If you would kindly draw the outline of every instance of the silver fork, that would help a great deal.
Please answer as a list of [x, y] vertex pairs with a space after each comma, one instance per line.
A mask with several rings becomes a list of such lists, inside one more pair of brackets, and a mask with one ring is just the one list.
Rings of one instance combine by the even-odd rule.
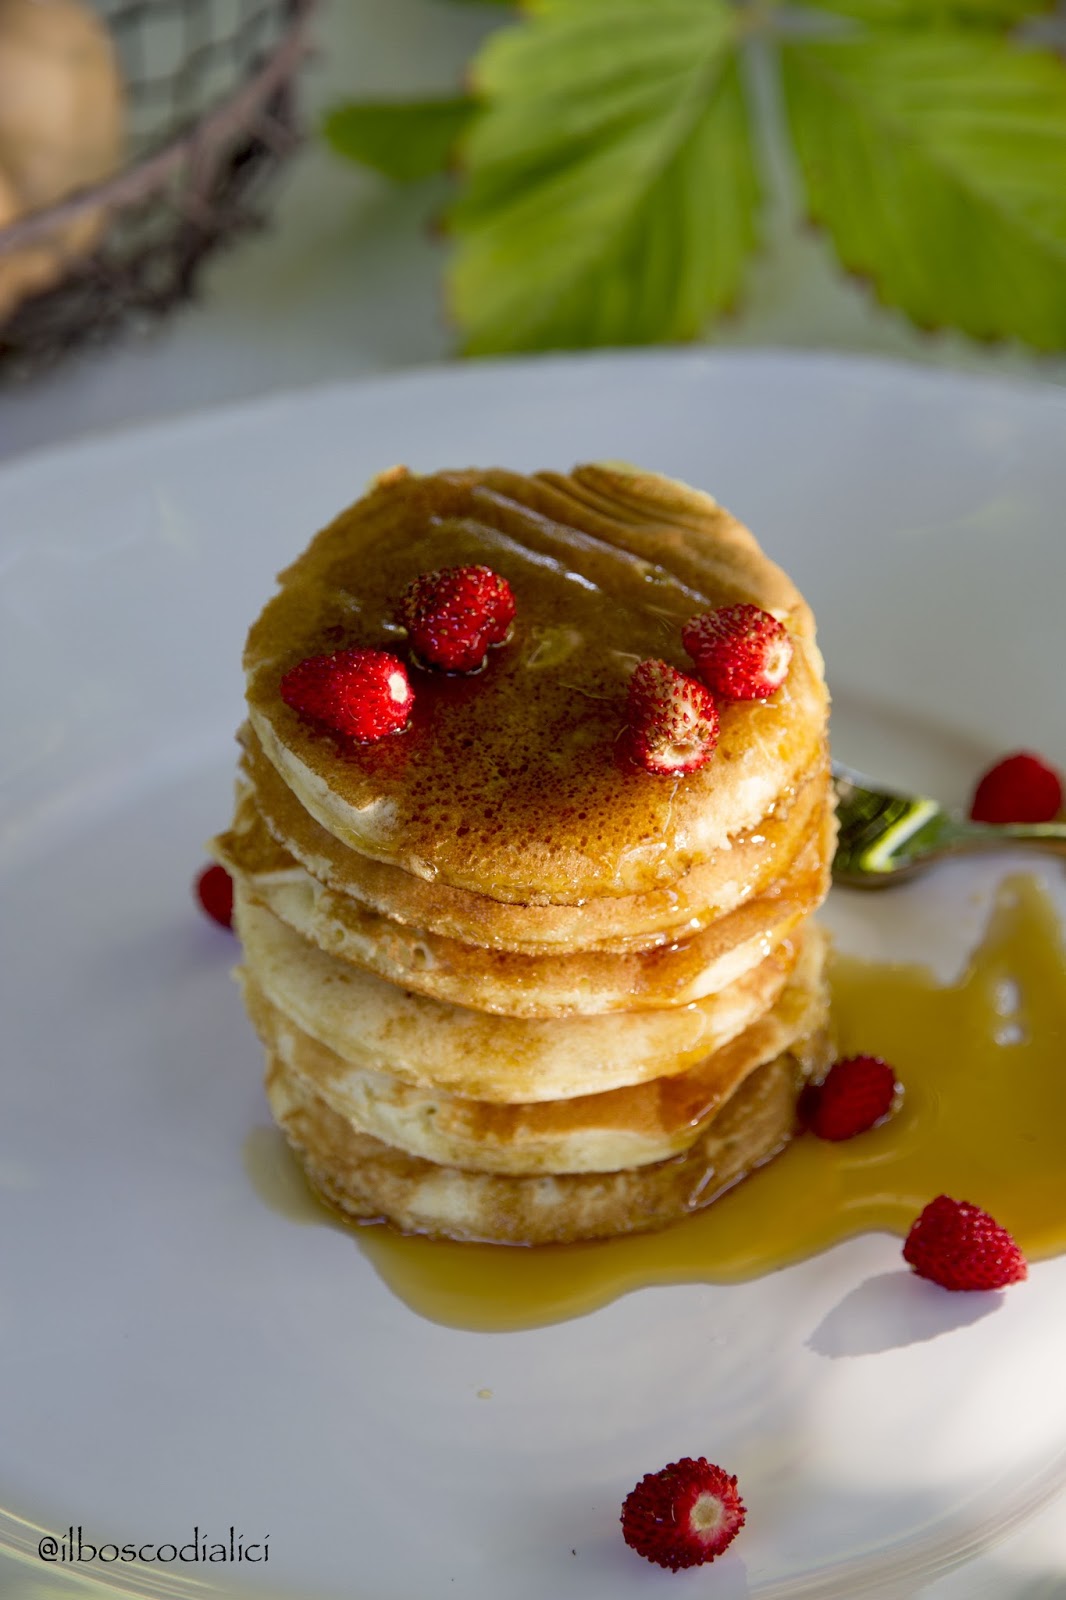
[[950, 854], [1022, 845], [1047, 850], [1066, 856], [1066, 822], [991, 825], [972, 822], [953, 816], [928, 797], [906, 795], [876, 787], [866, 778], [834, 762], [833, 777], [840, 828], [832, 875], [836, 883], [863, 888], [885, 888], [912, 876], [936, 860]]

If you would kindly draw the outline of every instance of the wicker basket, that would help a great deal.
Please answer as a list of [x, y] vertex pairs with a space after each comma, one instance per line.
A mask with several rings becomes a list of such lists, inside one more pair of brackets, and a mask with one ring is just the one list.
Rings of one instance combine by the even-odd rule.
[[99, 6], [110, 28], [123, 75], [128, 145], [127, 166], [106, 181], [0, 228], [0, 256], [52, 245], [62, 227], [89, 213], [105, 214], [108, 225], [92, 253], [66, 264], [56, 285], [21, 302], [0, 326], [0, 380], [21, 377], [45, 367], [76, 347], [108, 338], [126, 326], [144, 326], [192, 294], [201, 265], [210, 254], [245, 231], [262, 225], [264, 189], [298, 139], [294, 89], [295, 72], [307, 53], [307, 23], [313, 0], [105, 0]]

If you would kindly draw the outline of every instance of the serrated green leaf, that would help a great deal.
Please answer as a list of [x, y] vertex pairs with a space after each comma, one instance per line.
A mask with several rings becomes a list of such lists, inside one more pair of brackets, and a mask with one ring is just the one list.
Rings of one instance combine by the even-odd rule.
[[1013, 25], [1025, 17], [1049, 11], [1055, 0], [804, 0], [804, 4], [874, 25], [932, 29], [939, 29], [956, 24], [999, 29]]
[[758, 188], [736, 51], [737, 13], [723, 0], [540, 0], [536, 19], [493, 36], [477, 62], [475, 81], [488, 106], [463, 144], [470, 183], [451, 218], [459, 246], [450, 271], [451, 302], [471, 353], [650, 342], [694, 337], [736, 295], [744, 262], [754, 242]]
[[468, 96], [404, 102], [352, 102], [331, 109], [323, 119], [323, 133], [333, 149], [346, 158], [379, 171], [395, 181], [413, 181], [443, 170], [451, 159], [458, 140], [477, 110], [477, 102]]
[[1046, 349], [1066, 346], [1066, 69], [1055, 57], [976, 34], [885, 34], [829, 42], [795, 41], [781, 51], [788, 111], [811, 214], [828, 228], [844, 265], [871, 278], [882, 298], [925, 326], [952, 325], [980, 338], [1014, 336]]

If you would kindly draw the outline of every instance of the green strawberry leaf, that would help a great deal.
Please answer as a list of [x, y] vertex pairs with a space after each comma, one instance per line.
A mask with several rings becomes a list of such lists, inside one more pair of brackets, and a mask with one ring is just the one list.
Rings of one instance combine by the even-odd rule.
[[902, 309], [921, 326], [953, 325], [979, 338], [1015, 336], [1046, 350], [1066, 346], [1066, 69], [1056, 58], [978, 33], [885, 33], [826, 41], [792, 41], [781, 48], [788, 113], [811, 216], [827, 227], [845, 267], [870, 277], [883, 301]]
[[335, 107], [323, 118], [323, 133], [334, 150], [346, 158], [372, 168], [397, 181], [413, 181], [444, 170], [451, 160], [458, 140], [478, 108], [475, 99], [463, 97], [408, 102], [352, 102]]
[[450, 217], [458, 245], [449, 276], [450, 299], [470, 353], [648, 342], [696, 337], [714, 311], [733, 302], [754, 239], [759, 188], [750, 141], [748, 111], [737, 62], [738, 14], [723, 0], [539, 0], [533, 19], [493, 35], [476, 62], [475, 82], [486, 106], [462, 143], [469, 185]]
[[805, 4], [874, 25], [940, 29], [957, 24], [999, 29], [1015, 24], [1027, 16], [1048, 12], [1055, 0], [805, 0]]

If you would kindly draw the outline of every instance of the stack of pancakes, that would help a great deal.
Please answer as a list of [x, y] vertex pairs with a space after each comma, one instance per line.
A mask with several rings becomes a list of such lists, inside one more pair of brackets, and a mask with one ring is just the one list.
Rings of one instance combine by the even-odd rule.
[[[569, 1241], [657, 1227], [705, 1204], [784, 1146], [794, 1130], [798, 1089], [828, 1054], [822, 936], [809, 920], [826, 891], [835, 835], [826, 743], [827, 700], [810, 611], [788, 578], [762, 555], [750, 533], [706, 495], [654, 475], [594, 465], [564, 475], [461, 471], [418, 477], [395, 468], [321, 534], [289, 569], [250, 634], [245, 655], [248, 709], [235, 820], [214, 851], [233, 876], [245, 1003], [267, 1051], [267, 1090], [273, 1112], [319, 1194], [352, 1218], [386, 1218], [408, 1231], [514, 1243]], [[680, 629], [696, 612], [751, 601], [783, 621], [794, 645], [787, 681], [768, 701], [721, 704], [721, 739], [708, 765], [683, 777], [651, 774], [631, 761], [624, 736], [629, 676], [640, 660], [656, 657], [692, 673]], [[463, 564], [485, 564], [508, 580], [518, 607], [510, 636], [466, 677], [420, 667], [397, 620], [399, 598], [417, 575]], [[280, 678], [301, 660], [352, 646], [387, 650], [405, 659], [416, 698], [409, 727], [370, 745], [342, 739], [297, 714], [279, 697]]]

